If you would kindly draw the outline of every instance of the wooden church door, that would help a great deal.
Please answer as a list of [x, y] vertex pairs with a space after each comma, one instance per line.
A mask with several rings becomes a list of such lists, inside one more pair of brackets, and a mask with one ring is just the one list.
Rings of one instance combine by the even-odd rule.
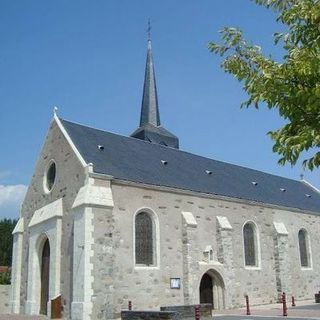
[[214, 308], [213, 303], [213, 283], [212, 279], [210, 275], [206, 273], [203, 276], [200, 283], [200, 303], [210, 303]]
[[40, 310], [40, 314], [42, 314], [46, 315], [47, 313], [47, 304], [49, 297], [49, 277], [50, 257], [50, 248], [48, 239], [47, 239], [44, 245], [42, 253], [41, 272], [41, 291]]

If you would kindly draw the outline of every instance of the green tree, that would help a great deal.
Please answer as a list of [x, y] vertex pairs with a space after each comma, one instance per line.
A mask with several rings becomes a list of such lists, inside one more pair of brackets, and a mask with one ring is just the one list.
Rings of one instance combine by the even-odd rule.
[[11, 283], [11, 271], [7, 271], [9, 272], [0, 273], [0, 285], [7, 285]]
[[210, 42], [208, 46], [210, 51], [223, 56], [222, 68], [227, 72], [234, 75], [243, 85], [244, 89], [248, 95], [248, 100], [241, 104], [246, 107], [253, 106], [257, 108], [262, 104], [278, 110], [280, 116], [285, 119], [286, 124], [277, 130], [268, 133], [274, 141], [273, 151], [280, 155], [279, 164], [289, 163], [294, 165], [305, 150], [309, 155], [304, 160], [302, 164], [311, 170], [320, 166], [320, 154], [319, 150], [320, 144], [320, 0], [254, 0], [257, 4], [275, 10], [279, 20], [284, 26], [287, 32], [274, 34], [275, 45], [282, 45], [285, 53], [282, 61], [276, 61], [269, 56], [263, 54], [261, 48], [253, 44], [245, 39], [241, 30], [229, 27], [225, 28], [221, 31], [221, 43]]
[[4, 219], [0, 220], [0, 265], [3, 266], [11, 266], [12, 260], [12, 255], [13, 239], [12, 232], [17, 222], [17, 220], [7, 219]]

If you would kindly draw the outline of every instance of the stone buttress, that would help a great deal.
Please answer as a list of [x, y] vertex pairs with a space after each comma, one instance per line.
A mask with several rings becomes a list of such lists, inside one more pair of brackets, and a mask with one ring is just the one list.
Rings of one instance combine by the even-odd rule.
[[[107, 176], [103, 176], [93, 173], [92, 166], [88, 166], [88, 177], [86, 183], [80, 190], [73, 204], [74, 226], [74, 249], [73, 272], [73, 292], [71, 316], [72, 320], [83, 320], [100, 318], [102, 316], [97, 313], [102, 313], [104, 318], [109, 319], [113, 318], [112, 314], [113, 296], [112, 269], [113, 271], [112, 234], [113, 229], [112, 222], [112, 216], [113, 200], [111, 191], [110, 180]], [[97, 289], [97, 281], [104, 279], [102, 288]]]

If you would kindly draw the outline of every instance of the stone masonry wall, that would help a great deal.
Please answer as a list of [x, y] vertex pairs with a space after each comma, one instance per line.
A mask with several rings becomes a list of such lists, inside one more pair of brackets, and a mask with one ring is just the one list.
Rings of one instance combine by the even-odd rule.
[[[193, 305], [189, 304], [191, 305], [175, 306], [164, 306], [159, 309], [162, 311], [167, 311], [176, 312], [177, 314], [177, 318], [180, 320], [194, 320], [195, 318], [195, 311], [196, 305]], [[200, 318], [200, 319], [205, 320], [212, 320], [212, 308], [211, 304], [201, 304], [199, 308]]]
[[[320, 236], [319, 232], [320, 222], [320, 217], [315, 215], [307, 214], [300, 215], [296, 213], [294, 214], [288, 211], [273, 210], [274, 220], [280, 220], [285, 224], [288, 231], [287, 248], [287, 256], [291, 257], [286, 266], [287, 270], [289, 270], [285, 280], [288, 284], [288, 294], [292, 294], [298, 299], [302, 299], [306, 298], [310, 299], [314, 299], [314, 294], [320, 290], [320, 280], [318, 275], [320, 274]], [[301, 228], [304, 228], [308, 233], [311, 256], [311, 268], [301, 268], [300, 261], [298, 238], [298, 233]]]
[[224, 280], [227, 288], [232, 287], [234, 288], [229, 294], [225, 296], [225, 306], [232, 306], [236, 305], [240, 298], [235, 294], [238, 283], [235, 278], [235, 273], [233, 257], [233, 229], [226, 229], [220, 226], [217, 226], [216, 236], [217, 238], [217, 251], [218, 260], [224, 267], [226, 276]]
[[[239, 306], [244, 304], [244, 295], [249, 294], [251, 304], [265, 304], [276, 300], [276, 283], [274, 265], [273, 236], [275, 232], [274, 228], [272, 210], [259, 206], [233, 204], [233, 213], [225, 212], [233, 228], [234, 268], [235, 272], [236, 290], [235, 294], [236, 302], [233, 306]], [[245, 223], [250, 221], [255, 224], [257, 236], [257, 240], [258, 251], [257, 253], [258, 267], [246, 267], [244, 261], [243, 234], [243, 227]], [[264, 285], [268, 282], [268, 286]]]
[[[189, 305], [196, 303], [197, 299], [195, 302], [196, 296], [195, 292], [198, 288], [194, 288], [195, 278], [197, 273], [199, 273], [199, 264], [200, 252], [198, 246], [198, 229], [196, 224], [188, 223], [183, 217], [182, 224], [182, 234], [183, 256], [183, 274], [182, 281], [184, 297], [184, 304]], [[198, 271], [196, 274], [194, 271], [196, 270]]]
[[[244, 295], [248, 294], [253, 305], [274, 302], [278, 299], [276, 270], [277, 266], [274, 238], [276, 233], [273, 221], [283, 222], [288, 230], [288, 245], [289, 251], [287, 263], [290, 267], [290, 274], [283, 268], [282, 277], [288, 279], [287, 294], [295, 294], [297, 299], [311, 298], [318, 289], [319, 283], [317, 276], [320, 270], [319, 237], [318, 231], [320, 224], [319, 216], [264, 207], [253, 203], [241, 203], [177, 193], [123, 185], [112, 182], [112, 188], [114, 203], [113, 215], [114, 219], [114, 266], [113, 273], [114, 307], [117, 312], [127, 308], [128, 300], [132, 300], [133, 310], [144, 309], [154, 310], [164, 305], [176, 305], [199, 302], [199, 287], [202, 275], [208, 271], [218, 272], [224, 281], [225, 289], [224, 294], [225, 308], [244, 306]], [[158, 254], [159, 258], [157, 265], [152, 267], [134, 266], [134, 215], [143, 209], [150, 210], [156, 215], [159, 222], [159, 238], [160, 246]], [[243, 235], [243, 225], [250, 220], [257, 228], [259, 266], [255, 267], [245, 267], [244, 262]], [[303, 270], [300, 265], [298, 243], [298, 232], [301, 227], [305, 228], [312, 239], [311, 243], [312, 257], [312, 270]], [[182, 212], [191, 212], [196, 220], [198, 226], [188, 232], [183, 225]], [[219, 230], [216, 220], [217, 216], [226, 217], [233, 230]], [[209, 262], [203, 259], [203, 252], [209, 244], [213, 248], [215, 261]], [[170, 278], [181, 278], [182, 286], [180, 290], [170, 288]], [[186, 287], [188, 280], [192, 290]], [[187, 243], [191, 244], [187, 251]], [[190, 283], [190, 275], [194, 279]]]
[[278, 298], [281, 302], [282, 292], [290, 292], [290, 288], [289, 279], [291, 271], [290, 270], [290, 266], [288, 262], [289, 258], [288, 251], [288, 236], [281, 234], [276, 234], [274, 237], [274, 251], [275, 265], [276, 283]]
[[181, 319], [176, 312], [164, 311], [122, 311], [121, 314], [121, 319], [124, 320], [181, 320]]
[[[28, 249], [29, 238], [28, 229], [28, 225], [35, 211], [40, 208], [58, 199], [63, 198], [63, 208], [64, 214], [62, 220], [62, 235], [61, 262], [61, 286], [62, 302], [65, 315], [69, 314], [70, 310], [72, 286], [72, 267], [73, 245], [72, 240], [73, 218], [71, 214], [71, 208], [74, 200], [79, 190], [84, 183], [85, 177], [84, 169], [60, 130], [56, 123], [52, 122], [41, 152], [24, 201], [22, 207], [21, 212], [24, 219], [24, 231], [22, 262], [21, 304], [21, 312], [24, 313], [25, 303], [27, 299]], [[47, 165], [51, 159], [55, 159], [57, 170], [57, 175], [55, 184], [52, 190], [49, 194], [45, 193], [43, 187], [43, 180]]]
[[[111, 209], [93, 208], [94, 222], [94, 250], [93, 265], [94, 269], [93, 272], [94, 276], [93, 289], [94, 294], [93, 305], [93, 312], [92, 319], [112, 319], [113, 317], [120, 318], [120, 311], [114, 308], [114, 273], [117, 268], [114, 264], [114, 252], [118, 247], [113, 245], [114, 239], [118, 236], [114, 232], [114, 221]], [[116, 303], [120, 304], [123, 302], [118, 300]], [[115, 316], [114, 313], [118, 313]]]

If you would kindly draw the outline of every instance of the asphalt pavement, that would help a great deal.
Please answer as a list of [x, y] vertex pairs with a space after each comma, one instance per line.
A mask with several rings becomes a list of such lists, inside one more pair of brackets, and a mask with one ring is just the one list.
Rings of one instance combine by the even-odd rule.
[[[288, 316], [284, 317], [282, 314], [282, 304], [265, 305], [259, 306], [254, 306], [250, 308], [251, 315], [246, 315], [246, 309], [244, 308], [218, 311], [214, 310], [213, 315], [213, 320], [282, 320], [286, 319], [291, 320], [320, 320], [320, 303], [313, 303], [315, 302], [310, 300], [308, 301], [296, 301], [297, 306], [294, 307], [288, 306]], [[43, 316], [32, 316], [22, 315], [4, 314], [0, 314], [0, 320], [46, 320], [47, 318]]]
[[308, 301], [297, 301], [295, 308], [288, 304], [287, 316], [283, 316], [283, 307], [281, 303], [269, 305], [255, 306], [250, 308], [251, 315], [246, 315], [246, 309], [244, 308], [227, 310], [223, 310], [214, 312], [213, 318], [223, 320], [270, 320], [282, 318], [283, 319], [287, 318], [291, 320], [311, 319], [315, 319], [320, 320], [320, 303], [316, 303], [310, 300]]
[[[217, 316], [214, 316], [213, 319], [216, 320], [279, 320], [280, 316], [270, 316], [266, 317], [262, 316], [256, 316], [254, 315], [250, 316], [246, 316], [228, 315], [221, 315]], [[282, 318], [288, 318], [288, 320], [316, 320], [320, 319], [320, 318], [304, 317], [293, 317], [287, 316], [289, 317], [281, 317]]]

